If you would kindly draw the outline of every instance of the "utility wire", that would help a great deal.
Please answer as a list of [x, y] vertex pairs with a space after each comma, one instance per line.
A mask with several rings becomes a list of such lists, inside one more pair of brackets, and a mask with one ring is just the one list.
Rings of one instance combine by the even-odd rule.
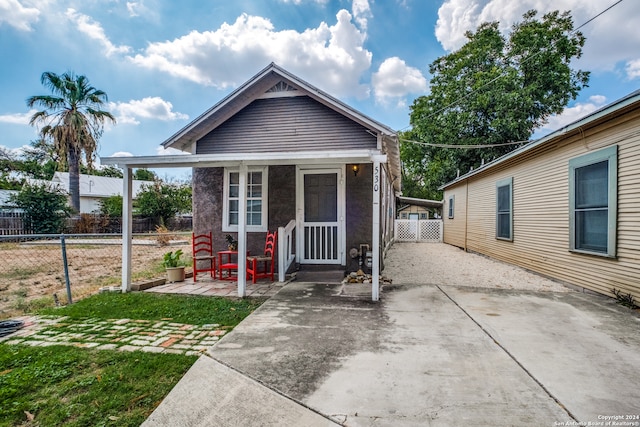
[[441, 148], [453, 148], [457, 149], [480, 148], [488, 148], [506, 146], [511, 145], [522, 144], [532, 142], [532, 140], [527, 140], [511, 142], [504, 143], [490, 144], [467, 145], [447, 144], [443, 144], [429, 143], [411, 140], [402, 138], [397, 138], [401, 142], [406, 142], [425, 146]]
[[[432, 113], [422, 120], [427, 120], [445, 110], [456, 104], [462, 100], [466, 98], [498, 80], [504, 76], [504, 74], [501, 74], [477, 88], [462, 96], [458, 98], [449, 104], [442, 108]], [[573, 30], [570, 34], [575, 34], [579, 30], [611, 9], [622, 2], [624, 0], [619, 0], [614, 3]], [[539, 51], [522, 60], [522, 64], [527, 62], [543, 52]], [[406, 129], [412, 125], [409, 125], [399, 131]]]

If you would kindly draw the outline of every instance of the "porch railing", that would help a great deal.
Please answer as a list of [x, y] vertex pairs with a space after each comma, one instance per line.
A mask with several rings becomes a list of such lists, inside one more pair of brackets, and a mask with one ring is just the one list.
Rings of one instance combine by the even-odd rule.
[[296, 224], [295, 220], [291, 220], [285, 227], [278, 227], [278, 278], [279, 282], [284, 282], [285, 278], [286, 272], [295, 259], [294, 243]]
[[339, 234], [338, 226], [331, 223], [321, 223], [305, 222], [301, 231], [303, 234], [303, 243], [304, 247], [300, 249], [300, 256], [306, 263], [315, 264], [335, 263], [339, 261], [338, 232]]

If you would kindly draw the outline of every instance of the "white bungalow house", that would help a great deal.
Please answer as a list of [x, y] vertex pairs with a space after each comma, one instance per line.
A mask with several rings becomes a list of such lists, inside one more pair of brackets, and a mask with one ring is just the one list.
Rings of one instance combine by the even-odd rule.
[[[80, 190], [80, 213], [94, 213], [99, 211], [101, 206], [101, 201], [111, 196], [122, 195], [123, 181], [121, 178], [109, 177], [81, 174], [79, 186]], [[51, 181], [29, 179], [30, 184], [43, 184], [52, 186], [61, 189], [67, 193], [69, 192], [69, 172], [55, 172]], [[132, 180], [132, 197], [135, 199], [140, 191], [147, 185], [153, 185], [152, 181]]]
[[[278, 66], [272, 63], [164, 142], [164, 147], [186, 151], [189, 155], [101, 158], [101, 164], [123, 167], [125, 179], [123, 231], [124, 235], [122, 290], [129, 291], [131, 279], [131, 169], [143, 167], [193, 167], [193, 224], [195, 232], [213, 231], [215, 250], [226, 248], [225, 236], [230, 233], [238, 239], [238, 265], [245, 265], [247, 251], [253, 254], [263, 251], [266, 230], [280, 230], [278, 238], [280, 244], [278, 259], [280, 278], [293, 260], [303, 267], [312, 264], [346, 266], [350, 249], [366, 243], [372, 250], [372, 300], [378, 300], [381, 259], [392, 240], [395, 214], [395, 194], [400, 191], [401, 176], [398, 139], [393, 130], [361, 113]], [[246, 296], [246, 270], [240, 267], [237, 278], [239, 297]]]

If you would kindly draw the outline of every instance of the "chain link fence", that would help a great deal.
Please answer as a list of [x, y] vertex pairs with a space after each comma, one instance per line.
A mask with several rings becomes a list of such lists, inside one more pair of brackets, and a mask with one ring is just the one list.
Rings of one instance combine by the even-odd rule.
[[[7, 318], [25, 313], [41, 307], [53, 306], [58, 302], [63, 305], [68, 302], [66, 282], [68, 277], [72, 299], [75, 300], [96, 292], [103, 286], [121, 286], [122, 254], [122, 236], [118, 234], [72, 234], [70, 235], [24, 235], [0, 236], [0, 319]], [[185, 262], [191, 259], [191, 232], [170, 232], [166, 233], [134, 234], [132, 248], [132, 281], [164, 277], [162, 261], [165, 252], [183, 249]], [[63, 260], [65, 253], [66, 248], [66, 265]]]
[[[84, 213], [77, 216], [66, 219], [63, 229], [58, 231], [63, 231], [68, 234], [99, 233], [122, 233], [122, 221], [121, 217], [111, 217], [99, 214], [90, 214]], [[5, 212], [0, 209], [0, 236], [6, 236], [28, 234], [32, 234], [25, 223], [25, 214], [22, 212]], [[154, 232], [158, 223], [157, 219], [153, 218], [134, 216], [131, 225], [133, 233], [143, 233]], [[166, 226], [169, 230], [184, 231], [190, 231], [192, 228], [192, 216], [186, 216], [184, 217], [174, 217], [168, 220]]]

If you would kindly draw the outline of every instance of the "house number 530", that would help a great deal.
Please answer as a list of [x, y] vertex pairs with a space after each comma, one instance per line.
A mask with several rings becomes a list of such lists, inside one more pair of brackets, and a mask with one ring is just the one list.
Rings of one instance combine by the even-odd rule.
[[375, 171], [374, 176], [374, 190], [376, 193], [379, 189], [379, 183], [380, 179], [379, 172], [379, 166], [376, 166], [374, 170]]

